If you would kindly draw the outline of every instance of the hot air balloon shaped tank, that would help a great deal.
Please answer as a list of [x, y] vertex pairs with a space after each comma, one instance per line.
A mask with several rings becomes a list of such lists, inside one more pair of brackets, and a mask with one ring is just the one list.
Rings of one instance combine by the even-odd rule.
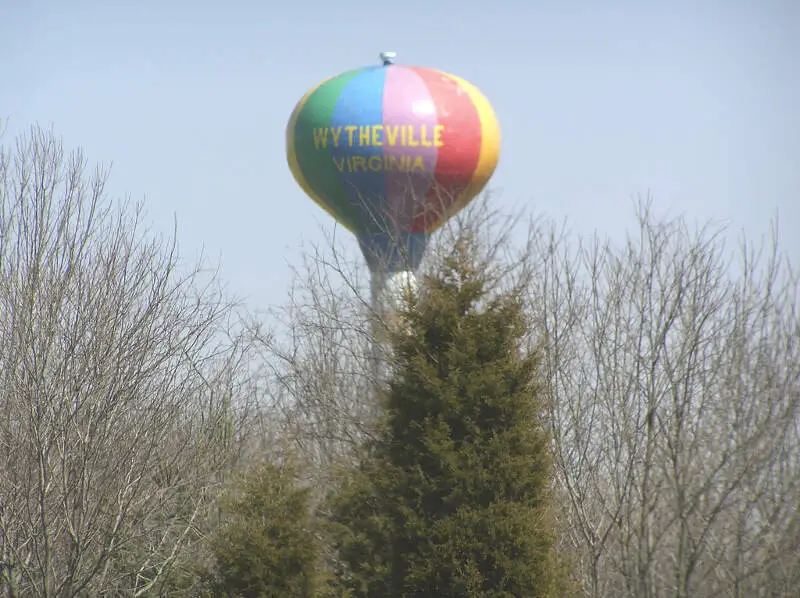
[[431, 234], [481, 192], [493, 174], [499, 160], [500, 132], [497, 118], [488, 100], [478, 89], [460, 77], [432, 69], [394, 64], [394, 53], [382, 53], [381, 64], [348, 71], [323, 81], [308, 92], [296, 105], [287, 128], [287, 157], [293, 176], [308, 196], [357, 237], [378, 291], [388, 288], [393, 277], [412, 278], [419, 265]]

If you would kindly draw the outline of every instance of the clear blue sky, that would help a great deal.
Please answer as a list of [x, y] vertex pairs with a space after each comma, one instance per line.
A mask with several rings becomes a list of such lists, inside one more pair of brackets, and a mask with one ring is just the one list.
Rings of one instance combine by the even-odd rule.
[[150, 218], [167, 231], [177, 213], [182, 250], [190, 254], [202, 248], [220, 264], [231, 289], [259, 309], [283, 300], [290, 275], [285, 259], [295, 256], [301, 239], [319, 239], [330, 219], [296, 187], [284, 159], [284, 131], [291, 109], [308, 88], [327, 76], [376, 61], [381, 50], [397, 50], [401, 62], [441, 69], [469, 79], [493, 101], [504, 133], [501, 161], [492, 184], [504, 207], [527, 206], [539, 213], [568, 218], [575, 230], [621, 236], [630, 221], [632, 196], [651, 191], [657, 209], [701, 220], [713, 218], [756, 236], [766, 230], [769, 218], [779, 209], [784, 246], [800, 264], [800, 1], [796, 0], [606, 0], [515, 0], [297, 1], [293, 2], [173, 0], [87, 1], [0, 0], [0, 117], [10, 122], [5, 141], [33, 122], [54, 127], [70, 146], [82, 145], [91, 161], [113, 162], [110, 193], [145, 199]]

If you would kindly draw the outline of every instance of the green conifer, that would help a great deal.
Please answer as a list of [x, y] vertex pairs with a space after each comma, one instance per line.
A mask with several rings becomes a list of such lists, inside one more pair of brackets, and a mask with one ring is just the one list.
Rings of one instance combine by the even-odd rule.
[[471, 597], [564, 597], [561, 570], [554, 548], [556, 539], [551, 494], [553, 474], [549, 438], [545, 424], [546, 407], [538, 375], [539, 359], [536, 353], [525, 353], [521, 347], [528, 325], [520, 289], [498, 292], [484, 265], [475, 259], [474, 242], [462, 238], [435, 276], [424, 279], [420, 299], [412, 299], [403, 315], [407, 325], [391, 336], [395, 356], [382, 429], [358, 468], [329, 503], [336, 534], [340, 584], [355, 597]]
[[316, 595], [318, 554], [313, 521], [310, 515], [310, 489], [298, 486], [295, 467], [261, 462], [252, 467], [227, 494], [221, 502], [221, 523], [210, 542], [214, 559], [215, 595], [242, 598], [310, 598]]

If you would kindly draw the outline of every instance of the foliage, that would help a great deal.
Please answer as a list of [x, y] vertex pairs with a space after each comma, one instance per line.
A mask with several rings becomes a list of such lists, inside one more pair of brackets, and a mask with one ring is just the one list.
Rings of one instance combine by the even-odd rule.
[[358, 469], [331, 498], [330, 515], [335, 531], [340, 583], [355, 597], [432, 596], [470, 597], [563, 596], [560, 566], [554, 552], [555, 538], [551, 492], [553, 476], [549, 437], [542, 418], [547, 406], [538, 380], [539, 354], [519, 351], [528, 329], [519, 288], [493, 294], [493, 284], [484, 265], [475, 259], [474, 239], [464, 236], [434, 274], [425, 279], [421, 296], [402, 314], [407, 324], [391, 336], [395, 355], [384, 417], [376, 441], [370, 444]]
[[[639, 207], [637, 227], [622, 243], [571, 238], [555, 223], [532, 222], [520, 254], [499, 261], [513, 228], [485, 213], [486, 200], [473, 203], [452, 222], [483, 238], [449, 235], [450, 224], [431, 242], [453, 252], [404, 316], [411, 335], [394, 334], [394, 372], [383, 421], [375, 436], [372, 356], [363, 281], [338, 251], [318, 250], [298, 271], [287, 308], [270, 318], [270, 333], [227, 334], [233, 308], [216, 288], [217, 278], [180, 260], [174, 238], [157, 238], [144, 228], [142, 207], [106, 200], [106, 170], [88, 171], [81, 151], [66, 154], [53, 134], [36, 128], [0, 151], [0, 556], [0, 594], [7, 596], [206, 596], [242, 593], [246, 584], [282, 583], [264, 571], [287, 566], [289, 586], [316, 596], [479, 595], [567, 595], [553, 549], [575, 555], [574, 574], [585, 596], [643, 598], [750, 595], [796, 598], [800, 565], [800, 280], [780, 250], [776, 228], [766, 244], [739, 243], [739, 260], [726, 249], [724, 229], [690, 227], [683, 218], [659, 218], [648, 204]], [[263, 526], [271, 520], [281, 524], [299, 561], [316, 552], [314, 524], [304, 508], [326, 490], [333, 464], [351, 459], [357, 446], [370, 437], [361, 465], [330, 500], [339, 587], [328, 589], [320, 569], [291, 568]], [[314, 467], [314, 497], [299, 490], [290, 471], [273, 465], [240, 481], [217, 509], [219, 491], [240, 459], [265, 452], [278, 439], [292, 443]], [[506, 265], [522, 264], [528, 275], [505, 293], [501, 289]], [[551, 471], [548, 434], [552, 435], [555, 473]], [[251, 362], [253, 338], [263, 352]], [[548, 435], [542, 429], [541, 411], [547, 411]]]
[[245, 472], [220, 502], [220, 526], [211, 539], [210, 543], [215, 562], [213, 570], [216, 580], [215, 587], [222, 595], [246, 598], [307, 598], [316, 594], [318, 553], [313, 520], [310, 514], [311, 489], [298, 485], [296, 468], [287, 464], [278, 465], [265, 462], [256, 464]]

